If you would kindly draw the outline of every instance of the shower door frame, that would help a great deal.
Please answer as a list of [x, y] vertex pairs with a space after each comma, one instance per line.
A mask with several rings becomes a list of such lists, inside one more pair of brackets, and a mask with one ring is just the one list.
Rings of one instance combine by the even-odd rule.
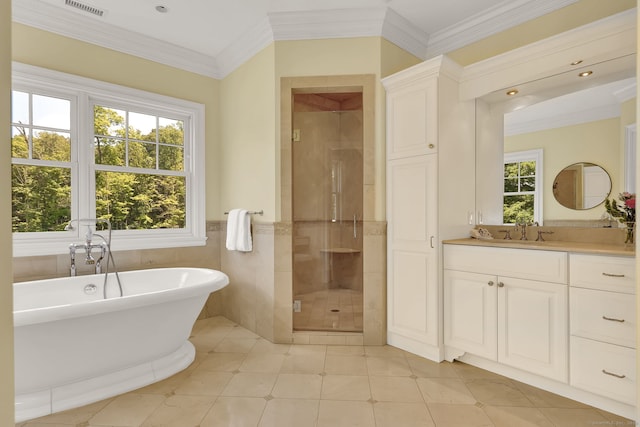
[[317, 76], [299, 77], [281, 77], [280, 82], [280, 216], [281, 220], [276, 226], [275, 258], [276, 262], [275, 329], [274, 339], [279, 342], [294, 342], [293, 323], [293, 260], [292, 139], [293, 93], [324, 93], [362, 92], [363, 112], [363, 204], [362, 209], [363, 251], [363, 328], [361, 344], [370, 345], [381, 345], [386, 343], [386, 291], [385, 226], [375, 222], [376, 186], [385, 186], [376, 175], [376, 164], [379, 156], [376, 144], [375, 125], [375, 111], [383, 109], [384, 100], [376, 100], [376, 76], [372, 74], [360, 75]]

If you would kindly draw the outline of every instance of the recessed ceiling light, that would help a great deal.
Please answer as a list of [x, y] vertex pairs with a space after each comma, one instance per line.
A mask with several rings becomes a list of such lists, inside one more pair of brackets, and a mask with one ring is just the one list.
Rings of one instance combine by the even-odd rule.
[[591, 75], [592, 73], [593, 75], [593, 71], [585, 71], [578, 74], [579, 77], [587, 77]]
[[155, 7], [156, 11], [158, 11], [160, 13], [166, 13], [168, 12], [168, 8], [167, 7], [162, 5], [159, 5]]
[[584, 61], [582, 60], [577, 60], [572, 62], [569, 64], [573, 66], [581, 64]]
[[512, 89], [508, 91], [507, 90], [506, 95], [511, 96], [513, 96], [519, 93], [520, 92], [516, 89]]

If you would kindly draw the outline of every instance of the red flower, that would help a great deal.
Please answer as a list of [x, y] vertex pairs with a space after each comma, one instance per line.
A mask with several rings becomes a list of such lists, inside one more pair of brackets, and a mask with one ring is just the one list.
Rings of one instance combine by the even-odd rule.
[[625, 200], [625, 206], [629, 209], [635, 209], [636, 201], [635, 196], [634, 198], [630, 198]]

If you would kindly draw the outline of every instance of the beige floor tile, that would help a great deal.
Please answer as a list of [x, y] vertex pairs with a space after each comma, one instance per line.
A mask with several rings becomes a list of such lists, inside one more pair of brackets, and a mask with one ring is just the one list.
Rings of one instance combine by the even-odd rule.
[[238, 373], [233, 376], [221, 394], [223, 396], [246, 397], [264, 397], [270, 395], [277, 378], [277, 374], [261, 373]]
[[320, 405], [317, 423], [317, 427], [375, 427], [375, 421], [372, 404], [368, 402], [340, 401], [321, 400]]
[[609, 421], [611, 425], [619, 427], [627, 427], [634, 426], [637, 424], [631, 420], [615, 414], [610, 413], [604, 410], [596, 409], [599, 413]]
[[74, 425], [86, 422], [97, 413], [110, 403], [112, 399], [105, 400], [77, 408], [64, 411], [31, 421], [28, 427], [32, 427], [32, 423], [39, 422], [51, 425], [58, 424], [62, 426], [66, 424], [70, 424]]
[[281, 373], [304, 373], [319, 374], [324, 372], [324, 366], [325, 358], [324, 354], [317, 354], [312, 353], [308, 354], [291, 354], [285, 358], [281, 368]]
[[272, 392], [272, 396], [276, 398], [320, 399], [323, 377], [317, 374], [280, 374], [277, 379]]
[[237, 353], [249, 353], [256, 344], [258, 340], [254, 338], [236, 337], [228, 337], [221, 340], [219, 344], [214, 347], [214, 352]]
[[258, 353], [249, 353], [246, 357], [239, 369], [242, 372], [279, 373], [286, 356], [283, 354]]
[[476, 399], [466, 386], [463, 380], [446, 378], [418, 378], [416, 381], [425, 401], [429, 403], [458, 404], [463, 404], [472, 405], [476, 403]]
[[344, 345], [346, 346], [328, 346], [326, 352], [327, 355], [338, 356], [365, 356], [365, 351], [364, 346]]
[[327, 400], [351, 400], [368, 401], [371, 397], [371, 390], [368, 376], [331, 375], [327, 375], [323, 377], [321, 398]]
[[234, 375], [229, 372], [200, 372], [185, 379], [180, 386], [176, 388], [175, 393], [181, 395], [190, 395], [213, 396], [219, 396]]
[[537, 408], [517, 407], [513, 407], [509, 406], [505, 407], [491, 406], [486, 406], [482, 408], [489, 417], [496, 427], [555, 427]]
[[368, 374], [374, 376], [411, 376], [412, 372], [405, 358], [395, 357], [381, 357], [373, 356], [371, 357], [367, 356], [366, 359]]
[[419, 357], [410, 356], [406, 358], [412, 373], [418, 377], [429, 378], [459, 378], [458, 374], [451, 363], [445, 361], [440, 363], [435, 362]]
[[167, 398], [145, 421], [140, 427], [177, 427], [198, 426], [206, 414], [214, 404], [215, 397], [195, 396], [181, 396], [177, 395]]
[[606, 425], [610, 422], [601, 414], [597, 410], [590, 408], [539, 408], [540, 411], [557, 426], [566, 427], [588, 427]]
[[207, 355], [200, 363], [196, 370], [199, 371], [221, 371], [232, 372], [238, 370], [248, 355], [245, 353], [218, 353], [214, 352]]
[[574, 408], [588, 408], [589, 406], [573, 400], [523, 383], [511, 380], [512, 382], [532, 403], [535, 407]]
[[292, 346], [288, 344], [275, 344], [265, 339], [259, 339], [251, 350], [251, 353], [258, 353], [281, 354], [287, 354]]
[[460, 362], [455, 361], [452, 365], [456, 372], [459, 377], [463, 379], [489, 379], [504, 380], [508, 380], [508, 378], [476, 367], [471, 365]]
[[267, 402], [264, 398], [230, 397], [219, 397], [200, 424], [200, 427], [253, 427], [257, 426], [261, 418]]
[[236, 326], [228, 333], [227, 337], [232, 338], [241, 338], [260, 339], [260, 336], [252, 332], [247, 329], [240, 326]]
[[318, 415], [319, 400], [289, 399], [273, 399], [268, 402], [261, 420], [258, 427], [315, 427]]
[[333, 355], [327, 354], [325, 361], [324, 371], [328, 374], [360, 375], [367, 375], [368, 372], [366, 358], [363, 356], [337, 355]]
[[165, 397], [160, 395], [142, 394], [129, 393], [118, 397], [113, 400], [89, 420], [89, 424], [100, 425], [129, 426], [134, 427], [138, 426], [164, 402]]
[[327, 345], [291, 345], [289, 352], [290, 355], [320, 355], [325, 356], [327, 352]]
[[398, 358], [404, 358], [406, 353], [402, 350], [388, 345], [382, 346], [364, 346], [366, 356], [384, 357]]
[[465, 382], [467, 387], [477, 400], [485, 405], [502, 406], [507, 406], [530, 407], [534, 405], [531, 402], [512, 382], [508, 381], [485, 379], [478, 379]]
[[494, 425], [485, 413], [478, 407], [474, 405], [440, 404], [442, 403], [428, 403], [427, 406], [437, 427], [493, 427]]
[[421, 403], [378, 402], [374, 404], [374, 410], [376, 427], [436, 427], [429, 413], [425, 404]]
[[135, 390], [134, 393], [147, 394], [158, 394], [162, 395], [166, 397], [173, 394], [178, 387], [188, 378], [190, 377], [191, 373], [188, 371], [182, 371], [164, 380], [151, 384], [140, 389]]
[[424, 403], [424, 399], [415, 380], [407, 377], [380, 377], [370, 376], [370, 382], [371, 390], [373, 399], [377, 401], [396, 402], [420, 402]]

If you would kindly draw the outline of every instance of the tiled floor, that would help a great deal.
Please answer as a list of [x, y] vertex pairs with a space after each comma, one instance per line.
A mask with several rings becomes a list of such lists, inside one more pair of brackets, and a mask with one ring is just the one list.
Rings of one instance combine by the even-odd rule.
[[294, 312], [293, 325], [295, 331], [331, 331], [354, 332], [362, 332], [363, 324], [363, 292], [347, 289], [326, 289], [319, 291], [295, 295], [293, 299], [301, 301], [301, 312]]
[[216, 426], [331, 427], [349, 426], [398, 427], [424, 426], [455, 427], [496, 426], [503, 427], [553, 426], [560, 427], [587, 426], [632, 426], [634, 422], [461, 363], [434, 363], [392, 347], [342, 346], [275, 345], [219, 316], [197, 322], [192, 339], [197, 349], [197, 359], [188, 369], [168, 379], [130, 393], [80, 408], [19, 424], [20, 427], [103, 427], [107, 426], [210, 427]]

